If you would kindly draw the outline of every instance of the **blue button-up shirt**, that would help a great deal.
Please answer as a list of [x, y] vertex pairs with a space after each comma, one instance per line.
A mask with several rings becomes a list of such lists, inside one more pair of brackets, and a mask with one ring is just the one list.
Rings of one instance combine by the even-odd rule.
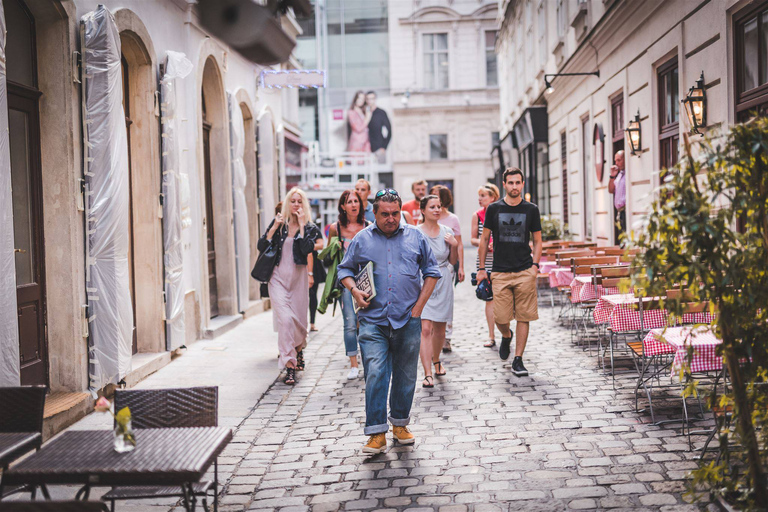
[[411, 311], [421, 293], [421, 280], [419, 272], [423, 278], [430, 277], [441, 278], [441, 273], [434, 255], [425, 236], [416, 228], [409, 225], [402, 226], [389, 238], [374, 224], [359, 232], [352, 241], [342, 261], [338, 266], [338, 275], [340, 280], [355, 276], [369, 261], [373, 261], [374, 282], [377, 293], [367, 308], [359, 311], [358, 316], [376, 325], [391, 326], [396, 329], [403, 327], [408, 321], [411, 315]]
[[373, 205], [370, 203], [366, 202], [367, 203], [364, 214], [365, 218], [368, 222], [375, 223], [375, 215], [373, 209]]

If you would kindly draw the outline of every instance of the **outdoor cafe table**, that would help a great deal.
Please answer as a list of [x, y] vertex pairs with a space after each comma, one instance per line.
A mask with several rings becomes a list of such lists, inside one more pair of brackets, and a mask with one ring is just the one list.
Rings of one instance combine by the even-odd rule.
[[[113, 446], [113, 434], [111, 430], [68, 431], [44, 445], [42, 449], [9, 469], [3, 476], [3, 485], [82, 485], [77, 498], [88, 499], [91, 487], [149, 486], [178, 486], [181, 494], [188, 494], [194, 483], [199, 482], [218, 456], [232, 439], [231, 429], [224, 427], [197, 427], [191, 428], [135, 429], [136, 447], [132, 452], [116, 453]], [[185, 510], [195, 510], [195, 497], [184, 498]]]
[[600, 285], [595, 286], [592, 281], [592, 277], [587, 275], [576, 276], [570, 284], [571, 290], [571, 301], [574, 303], [578, 303], [597, 299], [605, 295], [618, 294], [620, 290], [616, 287], [605, 288]]
[[[626, 294], [611, 294], [600, 297], [594, 309], [593, 316], [596, 324], [603, 324], [608, 323], [613, 332], [627, 332], [638, 331], [642, 329], [653, 329], [667, 327], [669, 314], [665, 309], [648, 309], [643, 311], [643, 323], [640, 319], [640, 313], [636, 306], [640, 300], [631, 293]], [[701, 313], [691, 313], [683, 315], [682, 323], [687, 324], [699, 323], [704, 324], [712, 323], [712, 315], [706, 311]], [[642, 301], [647, 302], [661, 300], [657, 297], [645, 297]]]
[[574, 277], [573, 273], [571, 271], [570, 267], [557, 267], [550, 269], [549, 274], [550, 288], [557, 288], [561, 286], [567, 286], [573, 281]]
[[[686, 368], [690, 373], [713, 371], [721, 371], [723, 363], [722, 358], [717, 355], [717, 346], [722, 343], [708, 326], [684, 326], [676, 327], [653, 329], [646, 335], [643, 341], [643, 347], [644, 355], [648, 357], [674, 353], [674, 358], [671, 366], [673, 375], [682, 368]], [[693, 349], [692, 356], [689, 361], [688, 347]]]

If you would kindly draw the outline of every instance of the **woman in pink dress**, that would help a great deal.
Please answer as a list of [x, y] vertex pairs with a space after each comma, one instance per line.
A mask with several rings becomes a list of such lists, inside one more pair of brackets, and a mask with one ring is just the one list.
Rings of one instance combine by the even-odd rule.
[[366, 106], [365, 93], [362, 91], [357, 91], [355, 95], [348, 114], [348, 120], [350, 132], [348, 141], [347, 152], [359, 152], [370, 153], [371, 150], [368, 127], [372, 115], [370, 109]]

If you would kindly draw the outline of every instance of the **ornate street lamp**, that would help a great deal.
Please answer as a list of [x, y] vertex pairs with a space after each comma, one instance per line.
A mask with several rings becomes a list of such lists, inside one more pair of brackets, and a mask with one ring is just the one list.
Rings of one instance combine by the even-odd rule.
[[640, 114], [639, 109], [633, 120], [630, 121], [625, 131], [626, 140], [631, 149], [631, 154], [635, 155], [640, 153], [642, 149], [641, 139], [641, 135]]
[[704, 76], [702, 71], [700, 78], [696, 81], [695, 85], [691, 87], [685, 99], [682, 100], [690, 125], [692, 134], [700, 134], [699, 128], [706, 127], [706, 93], [704, 83]]

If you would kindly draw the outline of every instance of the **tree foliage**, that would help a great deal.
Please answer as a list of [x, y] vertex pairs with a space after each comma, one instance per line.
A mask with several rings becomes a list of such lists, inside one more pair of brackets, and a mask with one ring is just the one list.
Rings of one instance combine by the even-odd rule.
[[[716, 396], [719, 404], [733, 408], [732, 429], [724, 428], [719, 434], [720, 448], [724, 456], [719, 464], [710, 461], [694, 472], [693, 484], [699, 489], [706, 488], [712, 494], [726, 494], [748, 509], [768, 510], [768, 386], [766, 382], [768, 375], [768, 119], [761, 118], [742, 125], [735, 125], [722, 138], [702, 141], [694, 159], [686, 138], [686, 157], [668, 172], [641, 232], [633, 236], [633, 245], [645, 249], [633, 264], [635, 287], [652, 296], [665, 296], [665, 290], [675, 285], [690, 289], [694, 302], [706, 302], [717, 317], [712, 327], [723, 342], [719, 349], [724, 361], [730, 384], [726, 393]], [[668, 301], [666, 305], [674, 314], [682, 314], [683, 302]]]

